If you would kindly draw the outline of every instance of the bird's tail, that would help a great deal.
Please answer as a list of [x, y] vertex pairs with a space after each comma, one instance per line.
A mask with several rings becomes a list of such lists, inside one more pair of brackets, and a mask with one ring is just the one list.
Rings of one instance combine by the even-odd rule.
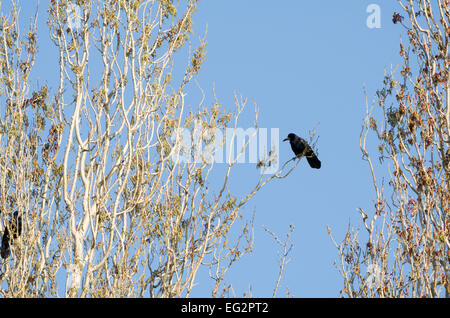
[[8, 258], [10, 255], [10, 251], [9, 236], [8, 238], [7, 236], [5, 241], [5, 236], [2, 241], [2, 244], [0, 248], [0, 256], [4, 259]]
[[306, 157], [307, 160], [311, 168], [313, 168], [320, 169], [321, 165], [321, 162], [314, 153], [311, 155]]

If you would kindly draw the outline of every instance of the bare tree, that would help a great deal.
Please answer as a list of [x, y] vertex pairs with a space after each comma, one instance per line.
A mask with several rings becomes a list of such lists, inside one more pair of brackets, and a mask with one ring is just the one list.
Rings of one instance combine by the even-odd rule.
[[[286, 235], [286, 239], [283, 241], [273, 232], [264, 226], [263, 227], [266, 232], [274, 239], [281, 249], [278, 253], [279, 270], [272, 296], [275, 297], [278, 291], [280, 283], [282, 276], [285, 271], [286, 266], [290, 261], [289, 255], [293, 249], [294, 245], [291, 241], [291, 236], [294, 230], [294, 226], [291, 224], [288, 232]], [[289, 297], [289, 290], [286, 285], [286, 296]]]
[[[385, 74], [384, 87], [376, 93], [376, 104], [369, 108], [367, 100], [367, 114], [363, 122], [360, 141], [363, 158], [368, 163], [375, 192], [374, 207], [370, 212], [360, 207], [363, 234], [357, 229], [350, 227], [343, 241], [339, 243], [333, 239], [339, 252], [338, 267], [345, 282], [341, 294], [352, 297], [448, 297], [450, 293], [450, 187], [450, 152], [449, 148], [450, 108], [449, 46], [450, 30], [449, 0], [408, 0], [399, 0], [403, 13], [394, 12], [392, 21], [406, 29], [407, 43], [400, 43], [400, 55], [404, 61], [399, 74], [395, 68]], [[378, 148], [380, 164], [389, 164], [389, 181], [385, 186], [375, 174], [381, 172], [369, 154], [367, 141], [368, 131], [374, 131], [379, 142]]]
[[[11, 243], [12, 256], [3, 260], [1, 272], [1, 295], [8, 297], [68, 296], [73, 297], [182, 297], [190, 295], [200, 268], [207, 267], [215, 283], [211, 295], [220, 293], [226, 271], [252, 247], [253, 218], [243, 215], [242, 208], [264, 185], [273, 180], [286, 177], [296, 166], [286, 162], [276, 174], [268, 175], [262, 174], [248, 194], [238, 195], [231, 193], [227, 185], [238, 158], [228, 161], [220, 180], [216, 174], [211, 178], [215, 165], [210, 152], [203, 157], [192, 160], [177, 160], [183, 142], [177, 134], [184, 129], [192, 131], [196, 126], [213, 131], [229, 126], [238, 127], [238, 119], [246, 104], [245, 99], [235, 95], [235, 111], [230, 113], [216, 101], [210, 107], [201, 103], [197, 110], [189, 110], [185, 103], [186, 89], [200, 69], [205, 57], [206, 43], [204, 39], [189, 55], [190, 59], [181, 80], [174, 75], [175, 53], [183, 48], [192, 35], [192, 20], [198, 1], [147, 0], [143, 1], [108, 0], [98, 1], [51, 0], [48, 23], [51, 39], [60, 58], [48, 70], [59, 79], [57, 88], [45, 86], [32, 89], [31, 75], [38, 49], [38, 37], [46, 34], [37, 31], [37, 14], [32, 18], [29, 29], [23, 35], [19, 20], [18, 1], [12, 1], [12, 11], [0, 17], [1, 114], [0, 131], [0, 206], [4, 229], [15, 209], [23, 218], [23, 234]], [[218, 142], [212, 134], [204, 134], [199, 138], [205, 149]], [[268, 157], [257, 164], [262, 169], [266, 168], [272, 159]], [[238, 155], [245, 153], [247, 143]]]

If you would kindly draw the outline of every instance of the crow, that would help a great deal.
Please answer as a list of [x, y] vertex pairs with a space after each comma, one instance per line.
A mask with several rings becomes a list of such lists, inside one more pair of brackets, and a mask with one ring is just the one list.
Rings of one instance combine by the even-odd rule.
[[18, 211], [13, 212], [12, 220], [8, 223], [10, 224], [6, 226], [5, 227], [4, 233], [2, 239], [2, 244], [0, 248], [0, 254], [3, 259], [8, 258], [10, 255], [10, 250], [11, 234], [9, 233], [12, 233], [12, 239], [17, 239], [22, 233], [22, 218], [23, 217], [19, 216]]
[[298, 158], [305, 156], [309, 164], [312, 168], [315, 168], [320, 169], [321, 165], [321, 162], [317, 157], [311, 148], [306, 141], [302, 138], [298, 136], [293, 133], [291, 133], [282, 141], [286, 141], [289, 140], [292, 149], [295, 154]]

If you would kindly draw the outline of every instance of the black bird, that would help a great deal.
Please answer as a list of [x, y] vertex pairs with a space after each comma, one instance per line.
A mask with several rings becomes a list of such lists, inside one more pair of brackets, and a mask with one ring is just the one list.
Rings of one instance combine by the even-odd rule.
[[5, 230], [2, 239], [2, 244], [0, 248], [0, 254], [3, 259], [8, 258], [10, 255], [10, 250], [11, 234], [9, 233], [12, 233], [12, 237], [13, 239], [17, 239], [22, 233], [22, 218], [23, 217], [19, 216], [18, 211], [15, 211], [12, 216], [12, 220], [10, 220], [9, 225], [5, 226]]
[[302, 138], [292, 133], [291, 133], [282, 141], [286, 141], [289, 140], [290, 142], [291, 147], [296, 156], [300, 158], [300, 157], [305, 156], [309, 164], [312, 168], [315, 168], [320, 169], [321, 165], [321, 162], [317, 157], [311, 148], [306, 141]]

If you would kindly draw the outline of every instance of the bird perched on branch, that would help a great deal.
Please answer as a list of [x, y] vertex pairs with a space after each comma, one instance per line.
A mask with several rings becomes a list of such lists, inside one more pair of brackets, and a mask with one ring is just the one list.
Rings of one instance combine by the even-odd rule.
[[292, 149], [295, 154], [298, 158], [305, 156], [309, 164], [312, 168], [320, 169], [321, 165], [321, 162], [316, 155], [312, 149], [304, 139], [292, 133], [291, 133], [282, 141], [286, 141], [289, 140]]
[[10, 244], [12, 240], [12, 239], [16, 239], [21, 235], [22, 231], [22, 217], [20, 216], [19, 215], [18, 211], [15, 211], [8, 225], [6, 225], [2, 239], [2, 244], [0, 248], [0, 254], [3, 259], [8, 258], [10, 255]]

